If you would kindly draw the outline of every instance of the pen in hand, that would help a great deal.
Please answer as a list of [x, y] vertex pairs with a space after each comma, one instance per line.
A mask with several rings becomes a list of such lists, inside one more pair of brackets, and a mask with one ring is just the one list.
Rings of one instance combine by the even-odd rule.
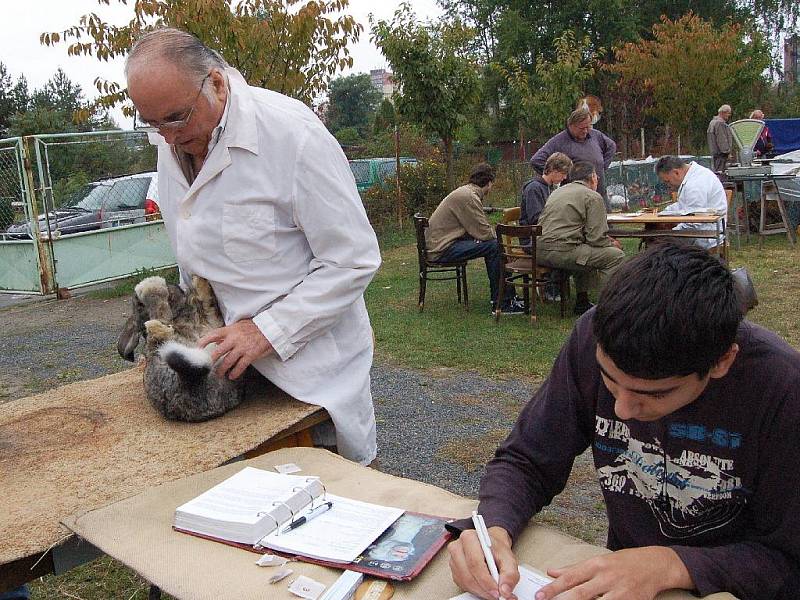
[[280, 532], [283, 533], [296, 529], [309, 521], [326, 512], [332, 508], [333, 504], [330, 500], [313, 509], [304, 515], [294, 520]]
[[499, 573], [491, 549], [492, 543], [483, 518], [477, 511], [472, 511], [472, 517], [473, 523], [481, 546], [488, 569], [495, 582], [499, 584]]

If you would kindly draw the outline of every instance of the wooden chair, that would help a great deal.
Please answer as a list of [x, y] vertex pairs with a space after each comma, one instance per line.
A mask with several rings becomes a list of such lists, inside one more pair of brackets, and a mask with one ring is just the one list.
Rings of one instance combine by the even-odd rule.
[[468, 310], [468, 291], [466, 274], [467, 260], [455, 263], [448, 263], [434, 262], [429, 259], [426, 245], [425, 230], [429, 225], [428, 218], [416, 213], [413, 218], [415, 226], [419, 271], [419, 312], [423, 312], [427, 281], [443, 281], [456, 280], [458, 302], [462, 304], [462, 287], [464, 308]]
[[[545, 289], [551, 283], [550, 272], [560, 273], [558, 280], [560, 291], [560, 309], [562, 318], [566, 316], [567, 300], [569, 293], [569, 281], [563, 272], [538, 265], [536, 257], [536, 237], [541, 235], [541, 225], [509, 225], [501, 223], [496, 226], [496, 234], [499, 241], [502, 266], [498, 289], [503, 290], [508, 283], [522, 288], [525, 305], [533, 323], [537, 319], [536, 308], [537, 290], [541, 291], [543, 298]], [[520, 239], [530, 239], [530, 254], [522, 249]], [[495, 320], [498, 321], [502, 310], [499, 302], [495, 312]]]

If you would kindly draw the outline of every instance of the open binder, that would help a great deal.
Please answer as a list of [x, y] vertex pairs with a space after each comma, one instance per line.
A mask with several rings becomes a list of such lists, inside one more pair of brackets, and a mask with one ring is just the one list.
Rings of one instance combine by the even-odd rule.
[[[449, 537], [443, 526], [447, 519], [411, 513], [405, 514], [402, 509], [363, 502], [327, 493], [318, 477], [286, 475], [248, 467], [176, 509], [174, 523], [176, 530], [262, 553], [269, 550], [311, 562], [369, 573], [379, 577], [402, 580], [414, 577], [445, 543]], [[332, 508], [294, 529], [288, 530], [290, 524], [324, 502], [332, 502]]]

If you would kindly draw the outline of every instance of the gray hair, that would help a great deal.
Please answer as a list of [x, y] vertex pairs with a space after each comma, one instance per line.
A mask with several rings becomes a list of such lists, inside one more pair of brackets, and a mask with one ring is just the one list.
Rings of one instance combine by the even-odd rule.
[[[198, 86], [213, 68], [224, 70], [229, 64], [215, 51], [209, 48], [193, 35], [184, 31], [174, 28], [165, 27], [150, 31], [140, 36], [134, 44], [126, 60], [124, 72], [127, 79], [132, 65], [136, 66], [154, 61], [162, 61], [175, 66], [196, 81]], [[210, 97], [214, 94], [210, 88], [204, 88], [204, 93]]]
[[667, 173], [675, 169], [680, 169], [686, 166], [686, 164], [680, 157], [667, 155], [668, 156], [663, 156], [658, 159], [655, 165], [655, 170], [656, 174]]
[[583, 122], [588, 119], [591, 119], [591, 115], [590, 111], [586, 108], [578, 108], [571, 113], [567, 120], [567, 126], [575, 125]]
[[573, 164], [569, 172], [569, 179], [572, 183], [576, 181], [591, 182], [592, 180], [592, 176], [596, 174], [596, 169], [592, 163], [587, 161], [575, 161]]
[[718, 108], [718, 114], [725, 113], [725, 112], [729, 113], [733, 112], [731, 106], [727, 104], [724, 104]]

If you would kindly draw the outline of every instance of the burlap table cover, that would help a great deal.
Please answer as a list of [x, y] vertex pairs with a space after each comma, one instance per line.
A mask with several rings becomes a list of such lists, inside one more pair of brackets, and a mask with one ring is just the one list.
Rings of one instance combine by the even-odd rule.
[[[341, 571], [301, 562], [289, 563], [295, 575], [272, 586], [266, 581], [275, 570], [255, 566], [258, 554], [173, 531], [171, 527], [175, 508], [248, 465], [270, 470], [276, 465], [293, 462], [303, 469], [301, 474], [319, 475], [331, 493], [420, 512], [455, 517], [467, 516], [476, 505], [475, 501], [455, 495], [434, 486], [385, 474], [350, 462], [326, 451], [312, 448], [289, 448], [272, 452], [251, 460], [233, 464], [162, 485], [106, 507], [70, 517], [63, 523], [77, 534], [138, 572], [145, 578], [176, 598], [188, 600], [271, 600], [297, 598], [287, 591], [288, 581], [301, 573], [329, 586]], [[520, 539], [517, 548], [521, 560], [542, 570], [571, 563], [607, 551], [541, 526], [530, 526]], [[396, 584], [395, 599], [447, 599], [459, 593], [449, 574], [447, 553], [444, 549], [414, 581]], [[670, 592], [659, 597], [674, 600], [695, 598], [684, 592]], [[734, 598], [726, 593], [708, 596], [717, 600]]]
[[253, 384], [244, 403], [222, 417], [202, 423], [182, 423], [164, 420], [150, 405], [144, 395], [141, 369], [136, 368], [96, 379], [76, 383], [0, 405], [0, 566], [27, 557], [36, 558], [70, 533], [58, 521], [80, 510], [100, 507], [138, 493], [155, 485], [216, 467], [257, 447], [320, 412], [320, 421], [328, 417], [322, 408], [298, 402], [268, 383]]

